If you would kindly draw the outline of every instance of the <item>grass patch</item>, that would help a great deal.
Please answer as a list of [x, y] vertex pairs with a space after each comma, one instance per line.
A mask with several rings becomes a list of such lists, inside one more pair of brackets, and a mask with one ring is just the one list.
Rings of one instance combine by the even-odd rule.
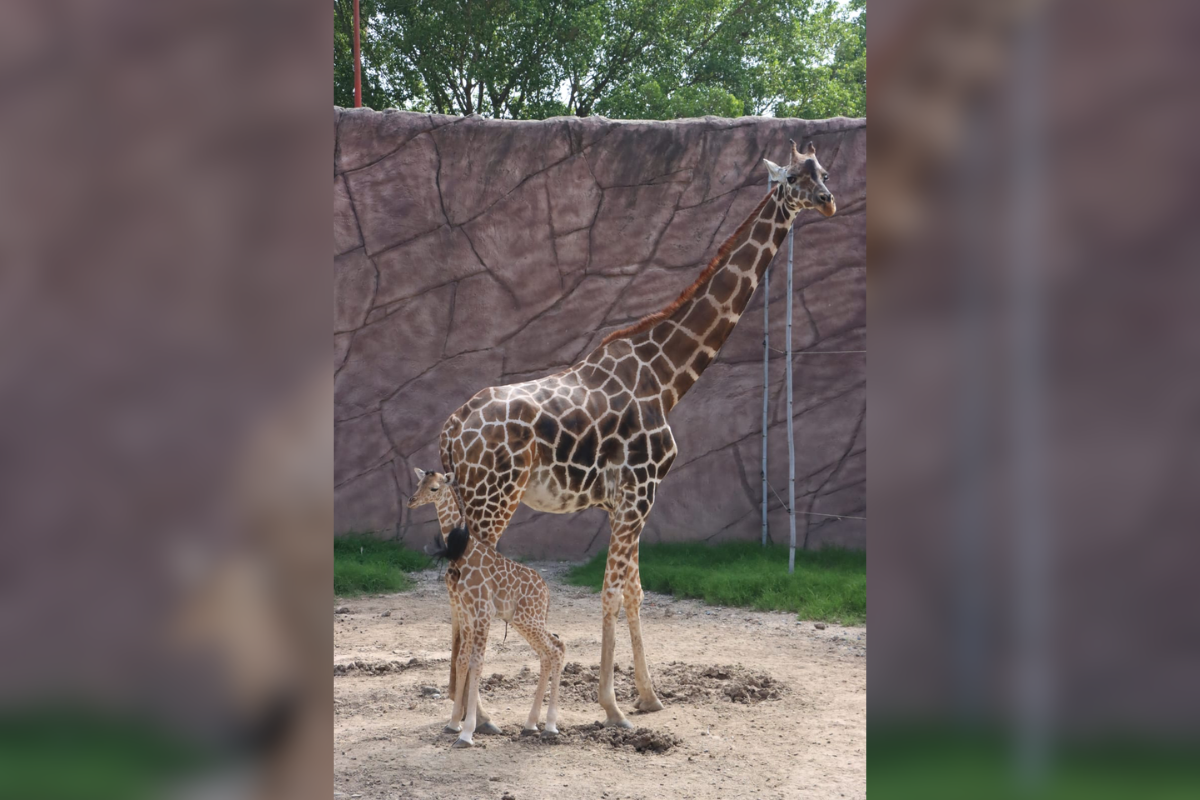
[[1196, 744], [1158, 743], [1136, 740], [1087, 743], [1065, 743], [1055, 748], [1042, 783], [1026, 786], [1018, 779], [1013, 739], [999, 731], [917, 726], [868, 732], [868, 782], [873, 800], [957, 800], [964, 797], [980, 800], [1124, 800], [1129, 797], [1150, 800], [1177, 800], [1200, 797], [1200, 772]]
[[215, 758], [165, 731], [134, 719], [116, 718], [86, 710], [66, 708], [45, 708], [0, 712], [0, 797], [34, 800], [111, 800], [159, 796], [165, 784], [211, 765]]
[[[643, 589], [701, 600], [709, 604], [795, 612], [802, 618], [851, 625], [864, 625], [866, 616], [866, 552], [835, 549], [796, 552], [795, 573], [787, 574], [788, 547], [773, 544], [765, 548], [754, 542], [728, 542], [714, 545], [698, 543], [675, 543], [641, 544], [639, 565]], [[603, 550], [587, 562], [567, 571], [567, 583], [601, 589], [607, 552]]]
[[393, 541], [379, 539], [370, 535], [348, 534], [334, 538], [334, 593], [339, 596], [354, 596], [366, 593], [382, 593], [403, 591], [413, 586], [415, 582], [405, 573], [427, 568], [432, 562], [427, 556]]

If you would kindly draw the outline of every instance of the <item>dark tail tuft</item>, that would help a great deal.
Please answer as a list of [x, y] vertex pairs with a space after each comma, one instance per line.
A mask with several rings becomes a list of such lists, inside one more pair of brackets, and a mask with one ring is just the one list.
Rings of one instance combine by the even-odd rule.
[[463, 556], [468, 544], [469, 534], [466, 527], [456, 527], [450, 533], [447, 538], [446, 551], [446, 558], [451, 561], [457, 560]]
[[450, 561], [455, 561], [462, 557], [467, 547], [469, 536], [466, 527], [456, 527], [444, 539], [440, 532], [426, 549], [427, 555], [436, 558], [444, 558]]

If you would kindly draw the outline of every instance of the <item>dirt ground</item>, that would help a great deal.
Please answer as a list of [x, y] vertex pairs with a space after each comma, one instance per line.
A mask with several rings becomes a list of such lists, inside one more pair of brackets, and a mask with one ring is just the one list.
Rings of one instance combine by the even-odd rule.
[[514, 629], [505, 634], [503, 622], [493, 623], [480, 697], [503, 736], [476, 736], [473, 750], [451, 750], [454, 735], [441, 733], [453, 705], [447, 694], [450, 628], [447, 594], [437, 571], [421, 573], [414, 591], [339, 601], [335, 621], [335, 798], [493, 798], [497, 800], [668, 798], [865, 798], [866, 628], [813, 625], [790, 614], [707, 607], [700, 603], [646, 592], [641, 625], [651, 672], [665, 710], [650, 714], [634, 713], [631, 648], [623, 614], [618, 626], [616, 692], [634, 731], [599, 728], [604, 712], [595, 700], [600, 651], [601, 613], [598, 594], [561, 583], [565, 564], [535, 563], [551, 586], [550, 630], [564, 640], [567, 663], [560, 692], [559, 737], [555, 742], [519, 736], [536, 687], [538, 663], [534, 652]]

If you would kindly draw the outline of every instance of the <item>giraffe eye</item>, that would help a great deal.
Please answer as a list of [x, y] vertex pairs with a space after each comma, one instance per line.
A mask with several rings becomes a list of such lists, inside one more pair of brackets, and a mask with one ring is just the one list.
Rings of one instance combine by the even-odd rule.
[[830, 178], [828, 173], [822, 173], [822, 181], [826, 181]]
[[431, 491], [433, 492], [437, 492], [442, 487], [438, 486], [433, 486], [435, 487], [431, 487]]
[[790, 175], [787, 180], [789, 184], [793, 184], [797, 181], [797, 176], [793, 175]]

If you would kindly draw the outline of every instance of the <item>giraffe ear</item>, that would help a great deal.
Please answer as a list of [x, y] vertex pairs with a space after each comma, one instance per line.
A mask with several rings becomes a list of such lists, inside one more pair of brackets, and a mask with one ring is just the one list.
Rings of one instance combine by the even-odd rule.
[[418, 481], [424, 480], [425, 475], [425, 471], [419, 468], [414, 468], [414, 472], [416, 476]]
[[782, 182], [786, 181], [787, 175], [787, 169], [778, 165], [764, 157], [763, 161], [767, 168], [769, 173], [769, 180], [776, 182]]

